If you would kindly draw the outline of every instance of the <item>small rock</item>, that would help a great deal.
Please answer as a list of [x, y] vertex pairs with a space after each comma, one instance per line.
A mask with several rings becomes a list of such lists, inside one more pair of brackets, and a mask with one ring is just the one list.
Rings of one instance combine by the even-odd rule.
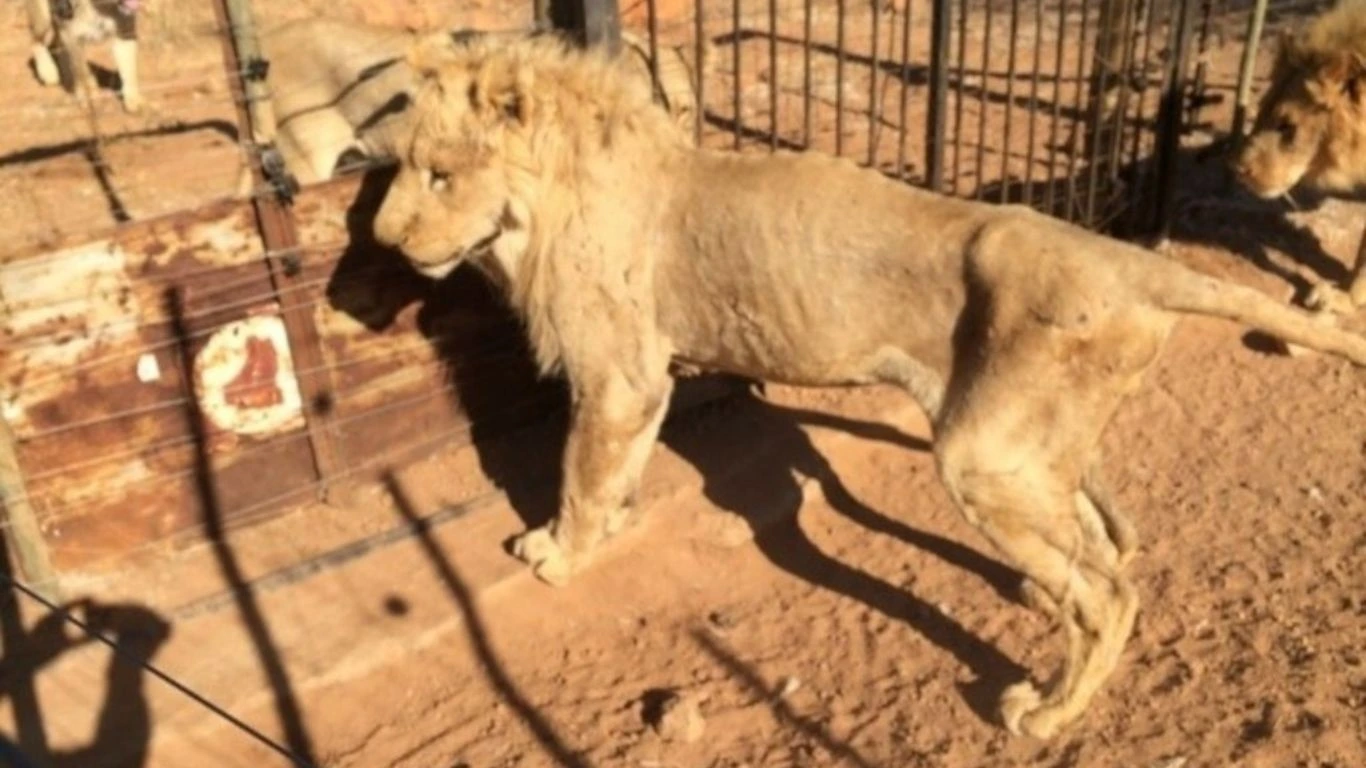
[[698, 702], [695, 697], [671, 690], [665, 690], [648, 692], [644, 699], [644, 717], [646, 721], [662, 739], [668, 742], [694, 743], [702, 738], [705, 728], [705, 722], [699, 710]]
[[801, 687], [801, 683], [799, 679], [792, 676], [788, 676], [781, 681], [777, 693], [777, 698], [784, 698], [794, 693]]
[[1152, 764], [1151, 768], [1181, 768], [1187, 763], [1188, 758], [1184, 756], [1174, 756], [1176, 757], [1164, 758]]

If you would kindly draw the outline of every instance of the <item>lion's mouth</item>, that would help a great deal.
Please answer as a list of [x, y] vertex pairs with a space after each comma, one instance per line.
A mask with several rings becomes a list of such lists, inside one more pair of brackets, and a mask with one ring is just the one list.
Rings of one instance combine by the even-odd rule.
[[467, 260], [481, 257], [487, 253], [502, 234], [502, 227], [494, 227], [492, 232], [443, 261], [435, 263], [415, 264], [416, 269], [425, 276], [435, 280], [441, 280], [450, 274], [462, 263]]

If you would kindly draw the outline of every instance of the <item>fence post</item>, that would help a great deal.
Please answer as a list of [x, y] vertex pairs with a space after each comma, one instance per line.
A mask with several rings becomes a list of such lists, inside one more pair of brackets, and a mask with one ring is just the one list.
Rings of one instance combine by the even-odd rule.
[[[250, 0], [216, 0], [213, 5], [223, 36], [223, 51], [230, 89], [236, 103], [240, 132], [253, 143], [251, 169], [256, 190], [268, 184], [274, 187], [271, 192], [252, 194], [252, 201], [266, 254], [265, 262], [280, 308], [296, 370], [315, 372], [326, 370], [322, 346], [307, 297], [298, 289], [286, 290], [281, 287], [300, 274], [297, 250], [298, 239], [292, 214], [286, 205], [296, 186], [270, 142], [275, 135], [275, 120], [266, 83], [270, 63], [262, 58]], [[324, 422], [331, 418], [324, 406], [329, 400], [328, 393], [320, 386], [317, 372], [296, 378], [321, 498], [326, 492], [325, 480], [343, 470], [340, 454]]]
[[549, 4], [549, 22], [554, 28], [573, 32], [581, 45], [590, 46], [605, 45], [613, 56], [620, 52], [620, 16], [617, 0], [547, 0]]
[[1169, 55], [1157, 120], [1157, 143], [1155, 156], [1156, 172], [1153, 177], [1153, 189], [1148, 198], [1151, 202], [1151, 215], [1143, 225], [1144, 234], [1161, 241], [1169, 236], [1175, 195], [1182, 125], [1184, 115], [1185, 73], [1187, 68], [1192, 0], [1176, 0], [1169, 39]]
[[1236, 141], [1243, 137], [1251, 100], [1251, 88], [1260, 39], [1262, 35], [1268, 0], [1256, 0], [1249, 20], [1246, 40], [1238, 76], [1236, 99], [1230, 135]]
[[931, 27], [929, 102], [926, 130], [926, 182], [929, 189], [937, 192], [942, 191], [943, 183], [948, 59], [952, 8], [951, 0], [933, 0]]
[[27, 493], [17, 455], [17, 444], [8, 423], [0, 416], [0, 501], [9, 530], [0, 546], [12, 546], [19, 573], [33, 590], [53, 602], [61, 602], [60, 585], [38, 522]]
[[1129, 25], [1136, 7], [1134, 0], [1102, 0], [1092, 57], [1087, 114], [1082, 146], [1087, 159], [1086, 166], [1087, 179], [1084, 217], [1087, 227], [1096, 225], [1096, 200], [1102, 184], [1108, 185], [1114, 180], [1099, 173], [1103, 158], [1109, 158], [1122, 135], [1122, 125], [1114, 120], [1114, 112], [1120, 108], [1122, 90], [1128, 87], [1126, 69], [1134, 42]]

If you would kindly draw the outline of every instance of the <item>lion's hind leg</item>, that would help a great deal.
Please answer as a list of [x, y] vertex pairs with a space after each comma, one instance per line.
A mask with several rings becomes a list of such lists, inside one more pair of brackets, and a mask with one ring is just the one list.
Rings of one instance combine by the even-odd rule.
[[[1026, 591], [1035, 593], [1035, 604], [1060, 622], [1067, 641], [1067, 656], [1061, 669], [1042, 692], [1026, 681], [1008, 689], [1001, 700], [1001, 719], [1011, 732], [1048, 738], [1082, 715], [1092, 698], [1117, 666], [1135, 620], [1139, 598], [1121, 565], [1133, 551], [1133, 533], [1107, 496], [1095, 468], [1099, 438], [1123, 396], [1125, 381], [1113, 378], [1084, 356], [1065, 354], [1072, 347], [1059, 343], [1058, 328], [1043, 325], [1023, 328], [986, 343], [991, 364], [955, 384], [961, 389], [949, 399], [936, 441], [936, 456], [943, 483], [964, 515], [1026, 578]], [[1039, 382], [1072, 382], [1072, 387], [1041, 387]], [[1109, 326], [1085, 332], [1118, 330]]]
[[1045, 459], [1022, 466], [1001, 467], [990, 454], [989, 437], [981, 440], [948, 431], [940, 453], [940, 469], [951, 494], [968, 520], [1022, 571], [1046, 607], [1061, 623], [1069, 646], [1063, 668], [1043, 694], [1027, 681], [1008, 688], [1000, 704], [1003, 723], [1013, 732], [1047, 739], [1083, 713], [1093, 696], [1116, 667], [1133, 626], [1138, 606], [1137, 594], [1112, 557], [1096, 547], [1077, 508], [1078, 478], [1060, 477]]

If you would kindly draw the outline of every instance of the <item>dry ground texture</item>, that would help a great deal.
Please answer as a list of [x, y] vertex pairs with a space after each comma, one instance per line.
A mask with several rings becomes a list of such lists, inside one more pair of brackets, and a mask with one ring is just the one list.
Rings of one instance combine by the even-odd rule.
[[[989, 716], [1000, 687], [1053, 664], [1060, 645], [1047, 622], [1014, 602], [1015, 575], [959, 520], [935, 478], [925, 421], [898, 392], [767, 392], [671, 424], [647, 474], [647, 520], [566, 589], [551, 590], [520, 571], [499, 545], [524, 525], [512, 506], [477, 474], [473, 450], [444, 452], [401, 472], [392, 487], [367, 489], [233, 535], [233, 544], [250, 579], [462, 499], [482, 499], [469, 515], [259, 595], [275, 643], [266, 664], [231, 600], [210, 558], [194, 550], [110, 583], [73, 586], [105, 603], [129, 604], [119, 615], [133, 628], [156, 629], [150, 610], [173, 623], [169, 641], [151, 648], [161, 669], [268, 735], [336, 768], [571, 765], [643, 768], [771, 766], [1292, 766], [1348, 768], [1366, 760], [1366, 377], [1335, 359], [1284, 356], [1223, 323], [1184, 321], [1144, 388], [1124, 406], [1106, 439], [1114, 491], [1140, 524], [1144, 547], [1133, 567], [1143, 600], [1139, 624], [1120, 669], [1082, 722], [1049, 745], [1007, 737]], [[23, 602], [0, 611], [5, 689], [0, 735], [33, 745], [39, 731], [58, 766], [284, 766], [290, 763], [159, 680], [113, 665], [108, 649], [85, 642]], [[1362, 205], [1337, 202], [1290, 214], [1222, 192], [1210, 168], [1187, 163], [1173, 258], [1284, 297], [1313, 279], [1340, 279], [1364, 227]], [[182, 207], [231, 190], [237, 147], [211, 130], [115, 142], [107, 150], [125, 206], [137, 217]], [[77, 154], [0, 167], [0, 191], [11, 247], [95, 225], [108, 209], [86, 161]], [[153, 108], [182, 120], [229, 119], [214, 39], [192, 33], [207, 12], [165, 34], [190, 34], [179, 43], [150, 44], [144, 71]], [[26, 72], [16, 3], [3, 6], [3, 108], [11, 120], [0, 155], [81, 138], [81, 117], [36, 121], [71, 109], [61, 94], [39, 91]], [[1235, 34], [1208, 54], [1210, 85], [1230, 95], [1239, 51]], [[534, 433], [512, 441], [528, 465], [554, 466], [554, 440]], [[662, 734], [647, 723], [667, 691], [684, 697]], [[142, 124], [119, 116], [112, 95], [101, 106], [106, 131]], [[814, 125], [831, 136], [831, 107], [821, 106]], [[59, 648], [55, 659], [25, 656], [29, 647]], [[781, 109], [800, 118], [800, 98]], [[1227, 103], [1208, 115], [1226, 122]]]

